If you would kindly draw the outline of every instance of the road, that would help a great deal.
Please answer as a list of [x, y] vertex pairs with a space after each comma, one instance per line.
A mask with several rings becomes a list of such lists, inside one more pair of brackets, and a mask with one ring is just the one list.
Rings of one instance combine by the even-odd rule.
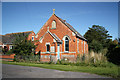
[[64, 71], [55, 70], [51, 69], [47, 69], [35, 67], [23, 66], [15, 65], [3, 64], [2, 67], [2, 77], [5, 78], [108, 78], [106, 77], [101, 76], [94, 74], [85, 73], [81, 72], [78, 72]]

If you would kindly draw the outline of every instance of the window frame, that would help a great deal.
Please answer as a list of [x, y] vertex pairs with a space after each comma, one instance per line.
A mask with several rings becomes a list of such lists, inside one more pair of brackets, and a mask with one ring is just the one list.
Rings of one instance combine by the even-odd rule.
[[34, 36], [32, 36], [32, 41], [34, 41]]
[[54, 20], [52, 21], [52, 25], [51, 29], [56, 29], [56, 21]]
[[[46, 52], [49, 53], [50, 53], [50, 44], [46, 44]], [[48, 47], [49, 45], [49, 51], [48, 49], [47, 45]]]
[[82, 54], [83, 52], [83, 39], [81, 42]]
[[13, 45], [10, 45], [9, 48], [9, 50], [13, 49]]
[[[69, 43], [69, 38], [67, 37], [65, 37], [64, 44], [64, 48], [65, 52], [69, 52]], [[66, 46], [68, 48], [68, 49], [68, 50], [66, 50]], [[67, 43], [68, 47], [66, 45], [66, 41]], [[67, 39], [68, 40], [66, 40], [66, 39]]]

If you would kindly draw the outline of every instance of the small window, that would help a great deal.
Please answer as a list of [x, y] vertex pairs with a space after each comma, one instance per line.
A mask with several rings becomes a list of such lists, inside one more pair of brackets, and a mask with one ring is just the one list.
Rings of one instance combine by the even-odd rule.
[[69, 40], [66, 36], [65, 41], [65, 51], [69, 51]]
[[38, 33], [35, 37], [36, 39], [38, 37]]
[[77, 39], [77, 49], [79, 53], [79, 39]]
[[45, 55], [45, 58], [47, 58], [47, 55]]
[[48, 44], [46, 45], [47, 49], [47, 50], [45, 51], [50, 52], [50, 45]]
[[13, 46], [10, 46], [10, 50], [13, 49]]
[[56, 29], [56, 22], [54, 20], [52, 23], [52, 29]]
[[34, 41], [34, 36], [32, 36], [32, 41]]
[[83, 51], [83, 40], [81, 43], [82, 53]]
[[43, 55], [41, 55], [41, 58], [43, 58]]
[[51, 52], [55, 52], [55, 47], [53, 46], [51, 46]]
[[50, 58], [50, 56], [47, 57]]

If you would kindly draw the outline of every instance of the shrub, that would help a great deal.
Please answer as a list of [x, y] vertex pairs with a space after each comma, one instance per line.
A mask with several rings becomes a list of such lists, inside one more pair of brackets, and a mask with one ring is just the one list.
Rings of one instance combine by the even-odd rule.
[[19, 62], [33, 62], [40, 63], [40, 59], [38, 55], [29, 55], [25, 56], [17, 55], [14, 57], [14, 61]]
[[9, 55], [13, 53], [12, 50], [10, 50], [4, 53], [7, 55]]

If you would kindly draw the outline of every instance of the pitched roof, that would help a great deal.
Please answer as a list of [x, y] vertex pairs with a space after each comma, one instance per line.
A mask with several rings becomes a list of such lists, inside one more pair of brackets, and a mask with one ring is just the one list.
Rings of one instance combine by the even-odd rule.
[[[34, 31], [28, 31], [26, 32], [21, 32], [15, 33], [11, 33], [3, 35], [0, 35], [0, 40], [3, 44], [13, 44], [13, 43], [16, 38], [16, 36], [19, 36], [19, 34], [23, 33], [24, 36], [28, 35], [32, 32]], [[3, 41], [1, 41], [1, 40], [2, 40]]]
[[57, 42], [61, 43], [62, 42], [58, 37], [58, 36], [53, 33], [52, 35]]
[[62, 41], [56, 36], [58, 35], [54, 35], [56, 34], [49, 32], [51, 31], [46, 31], [57, 41], [55, 42], [61, 43]]
[[54, 14], [60, 21], [64, 24], [72, 31], [76, 34], [76, 36], [82, 39], [87, 41], [87, 39], [86, 39], [78, 32], [68, 23], [60, 18]]
[[55, 42], [61, 43], [63, 42], [58, 38], [58, 36], [53, 33], [52, 33], [49, 31], [48, 31], [39, 39], [41, 39], [48, 33], [57, 41]]

